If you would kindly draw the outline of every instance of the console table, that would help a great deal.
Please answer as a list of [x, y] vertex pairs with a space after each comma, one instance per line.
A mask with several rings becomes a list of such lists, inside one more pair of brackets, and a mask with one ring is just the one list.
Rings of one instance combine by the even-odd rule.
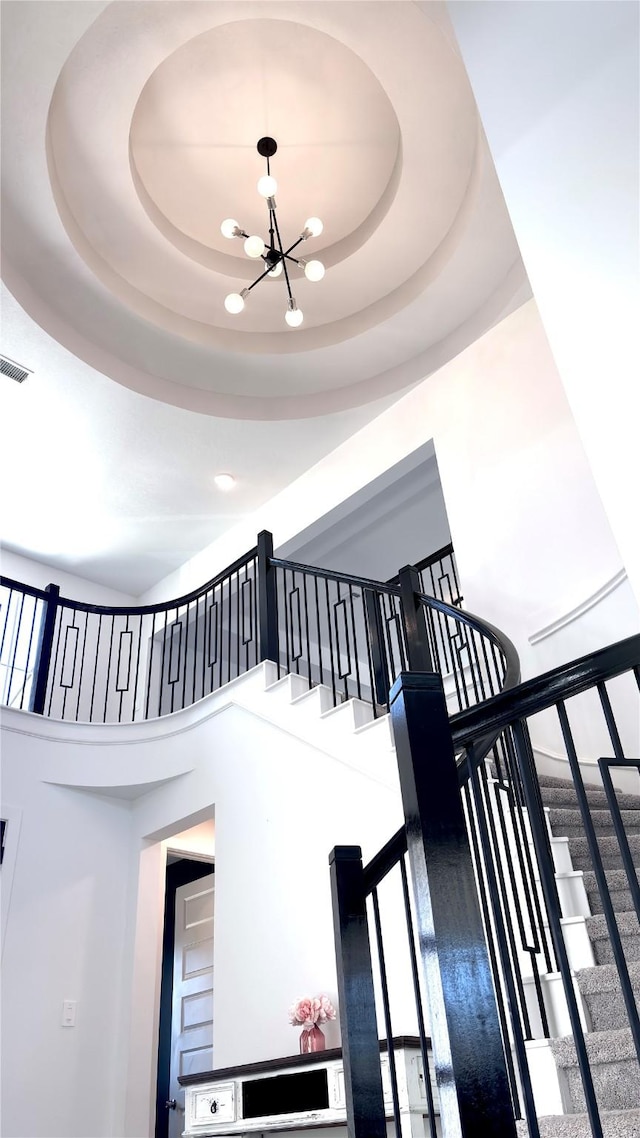
[[[342, 1052], [339, 1048], [180, 1077], [179, 1082], [185, 1089], [185, 1128], [182, 1138], [226, 1138], [284, 1132], [291, 1138], [322, 1128], [332, 1127], [332, 1138], [347, 1138], [345, 1088]], [[419, 1040], [415, 1037], [397, 1037], [392, 1042], [396, 1065], [402, 1138], [426, 1138], [429, 1132], [424, 1076]], [[394, 1132], [389, 1059], [385, 1042], [380, 1044], [383, 1090], [390, 1134]], [[434, 1085], [437, 1124], [437, 1092]]]

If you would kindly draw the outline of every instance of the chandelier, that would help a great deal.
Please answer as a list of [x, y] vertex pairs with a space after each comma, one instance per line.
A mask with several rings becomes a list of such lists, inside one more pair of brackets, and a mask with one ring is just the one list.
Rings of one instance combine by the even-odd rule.
[[295, 241], [287, 248], [283, 248], [276, 212], [277, 183], [270, 170], [270, 160], [277, 151], [277, 143], [272, 137], [262, 137], [257, 144], [258, 152], [266, 161], [267, 172], [257, 182], [258, 193], [266, 200], [269, 216], [269, 239], [266, 243], [260, 236], [247, 234], [233, 218], [226, 218], [221, 225], [221, 232], [226, 239], [243, 238], [245, 255], [253, 259], [261, 259], [266, 267], [253, 283], [239, 293], [229, 293], [224, 302], [227, 312], [235, 315], [243, 311], [248, 294], [263, 280], [283, 275], [288, 295], [288, 304], [285, 316], [286, 324], [295, 329], [303, 323], [303, 312], [298, 307], [291, 288], [290, 265], [303, 270], [307, 279], [313, 282], [321, 281], [325, 274], [325, 267], [320, 260], [305, 260], [291, 255], [296, 246], [312, 237], [318, 237], [322, 232], [324, 223], [317, 217], [308, 218], [303, 229]]

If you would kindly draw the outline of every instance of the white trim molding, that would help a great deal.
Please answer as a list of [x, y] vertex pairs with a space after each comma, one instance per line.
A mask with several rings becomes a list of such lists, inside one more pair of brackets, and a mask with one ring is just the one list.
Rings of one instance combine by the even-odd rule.
[[618, 572], [597, 590], [586, 598], [575, 607], [533, 633], [528, 639], [530, 644], [534, 645], [556, 633], [566, 626], [579, 618], [597, 605], [620, 586], [627, 578], [626, 568], [622, 567]]

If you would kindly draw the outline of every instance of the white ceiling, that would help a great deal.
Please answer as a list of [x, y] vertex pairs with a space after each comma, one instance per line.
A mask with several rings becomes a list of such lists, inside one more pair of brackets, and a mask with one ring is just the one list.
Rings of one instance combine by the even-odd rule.
[[[266, 0], [105, 3], [80, 0], [3, 0], [3, 322], [2, 351], [35, 372], [22, 387], [4, 379], [1, 388], [4, 540], [11, 548], [137, 595], [287, 484], [526, 298], [529, 288], [465, 75], [440, 3]], [[306, 321], [298, 331], [283, 324], [286, 293], [282, 279], [261, 283], [238, 318], [225, 313], [223, 297], [253, 280], [255, 265], [218, 231], [224, 216], [266, 236], [266, 210], [254, 187], [265, 166], [254, 144], [266, 132], [277, 138], [278, 215], [285, 240], [293, 241], [309, 214], [323, 216], [324, 233], [304, 246], [304, 256], [321, 256], [328, 270], [320, 284], [297, 279], [293, 287]], [[211, 483], [219, 470], [232, 470], [239, 484], [225, 497]]]

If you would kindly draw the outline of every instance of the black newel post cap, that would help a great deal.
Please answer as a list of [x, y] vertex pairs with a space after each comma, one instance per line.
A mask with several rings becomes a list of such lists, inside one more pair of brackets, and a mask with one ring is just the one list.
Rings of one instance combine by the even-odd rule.
[[403, 691], [440, 691], [442, 687], [442, 682], [441, 677], [438, 673], [430, 672], [403, 672], [398, 675], [391, 688], [389, 697], [390, 705], [394, 702]]

